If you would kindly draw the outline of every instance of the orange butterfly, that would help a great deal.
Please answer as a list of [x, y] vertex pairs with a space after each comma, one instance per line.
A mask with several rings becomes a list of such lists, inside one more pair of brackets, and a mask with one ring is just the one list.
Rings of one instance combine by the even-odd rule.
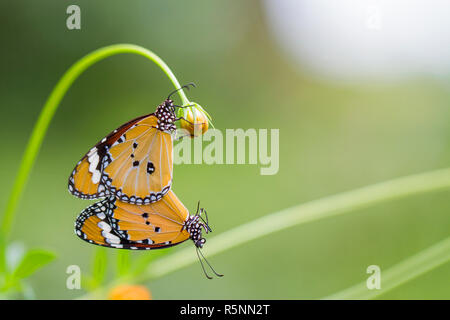
[[[90, 243], [107, 247], [123, 249], [145, 250], [165, 248], [179, 244], [189, 239], [193, 241], [196, 247], [198, 256], [205, 274], [209, 278], [201, 261], [200, 254], [217, 276], [222, 276], [214, 271], [199, 249], [203, 247], [206, 241], [202, 236], [202, 231], [211, 232], [205, 210], [198, 207], [196, 215], [190, 215], [186, 208], [171, 190], [161, 200], [154, 203], [143, 205], [135, 205], [123, 202], [114, 197], [110, 197], [94, 204], [82, 211], [75, 223], [75, 233], [82, 239]], [[206, 222], [201, 216], [205, 212]]]
[[[128, 122], [112, 132], [95, 145], [78, 163], [69, 178], [68, 188], [73, 195], [85, 199], [94, 199], [111, 196], [115, 196], [124, 202], [139, 205], [153, 203], [159, 200], [170, 190], [173, 177], [173, 143], [172, 134], [176, 129], [175, 121], [180, 120], [176, 118], [175, 111], [176, 106], [170, 98], [180, 88], [170, 94], [166, 100], [158, 107], [154, 113], [139, 117]], [[181, 88], [189, 88], [187, 84]]]

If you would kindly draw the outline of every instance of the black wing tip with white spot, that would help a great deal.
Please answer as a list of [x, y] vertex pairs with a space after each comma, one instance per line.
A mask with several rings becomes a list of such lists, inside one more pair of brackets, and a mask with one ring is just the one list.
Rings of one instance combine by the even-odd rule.
[[95, 215], [102, 221], [108, 222], [109, 217], [108, 212], [115, 207], [114, 202], [115, 201], [114, 197], [110, 197], [110, 198], [102, 200], [89, 206], [80, 213], [75, 222], [75, 234], [82, 239], [90, 243], [95, 243], [89, 239], [88, 235], [83, 232], [82, 229], [87, 219]]
[[[101, 183], [99, 184], [97, 188], [97, 192], [91, 194], [87, 194], [82, 192], [75, 187], [75, 174], [77, 173], [77, 169], [80, 164], [87, 156], [85, 155], [77, 164], [76, 166], [69, 177], [68, 182], [68, 189], [69, 193], [81, 199], [87, 200], [100, 199], [106, 198], [110, 196], [112, 196], [111, 195], [108, 189]], [[102, 167], [101, 170], [103, 170]]]

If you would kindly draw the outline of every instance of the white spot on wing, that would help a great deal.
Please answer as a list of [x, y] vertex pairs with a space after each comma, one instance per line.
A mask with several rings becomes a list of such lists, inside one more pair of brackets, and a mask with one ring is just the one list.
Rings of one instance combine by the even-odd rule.
[[117, 237], [111, 234], [105, 234], [103, 231], [102, 234], [105, 238], [105, 241], [110, 244], [120, 244], [120, 239]]
[[100, 176], [100, 171], [96, 170], [93, 173], [92, 178], [93, 179], [91, 179], [94, 184], [97, 184], [100, 180], [101, 174]]
[[109, 233], [111, 230], [111, 226], [105, 222], [104, 221], [100, 221], [98, 224], [99, 229], [100, 228], [104, 231]]

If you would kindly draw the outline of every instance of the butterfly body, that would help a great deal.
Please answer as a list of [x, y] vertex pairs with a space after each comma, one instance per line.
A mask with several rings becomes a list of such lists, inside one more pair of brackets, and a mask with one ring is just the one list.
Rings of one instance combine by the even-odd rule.
[[110, 196], [114, 196], [124, 202], [141, 205], [155, 202], [161, 199], [171, 188], [173, 172], [173, 142], [172, 133], [176, 130], [173, 100], [167, 99], [159, 105], [154, 113], [139, 117], [128, 122], [112, 132], [95, 145], [77, 164], [69, 178], [68, 188], [73, 195], [85, 199], [96, 199]]

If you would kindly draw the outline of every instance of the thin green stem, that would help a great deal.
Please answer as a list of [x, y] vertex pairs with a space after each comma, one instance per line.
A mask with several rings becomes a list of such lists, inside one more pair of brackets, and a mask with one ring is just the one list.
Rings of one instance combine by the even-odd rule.
[[[10, 233], [19, 201], [29, 177], [30, 172], [32, 168], [49, 125], [63, 97], [74, 81], [90, 66], [106, 58], [117, 54], [126, 53], [136, 54], [146, 57], [160, 67], [169, 78], [176, 89], [181, 87], [178, 81], [170, 69], [161, 58], [149, 50], [139, 46], [128, 44], [118, 44], [104, 47], [90, 53], [82, 58], [69, 68], [56, 85], [47, 100], [34, 127], [22, 158], [16, 179], [15, 179], [7, 205], [2, 218], [1, 231], [6, 238]], [[183, 90], [179, 90], [178, 93], [182, 101], [182, 105], [190, 103]]]
[[[204, 251], [209, 257], [232, 248], [285, 229], [321, 219], [333, 217], [373, 205], [384, 202], [424, 193], [450, 188], [450, 168], [398, 178], [312, 201], [268, 215], [225, 232], [209, 239]], [[191, 246], [159, 259], [153, 262], [144, 273], [137, 278], [133, 278], [133, 282], [142, 282], [166, 275], [198, 261], [193, 246]], [[100, 298], [99, 292], [93, 292], [81, 297], [83, 299], [88, 299], [92, 297]], [[111, 288], [115, 283], [121, 283], [121, 278], [106, 287]], [[450, 255], [447, 251], [445, 261], [450, 260]], [[102, 288], [103, 293], [107, 289]]]
[[405, 283], [419, 276], [436, 268], [450, 260], [450, 236], [436, 244], [408, 258], [386, 270], [381, 270], [381, 289], [377, 290], [378, 289], [369, 290], [365, 281], [349, 288], [338, 292], [322, 299], [326, 300], [342, 300], [347, 299], [352, 300], [359, 299], [361, 300], [372, 299], [389, 291], [396, 288]]

